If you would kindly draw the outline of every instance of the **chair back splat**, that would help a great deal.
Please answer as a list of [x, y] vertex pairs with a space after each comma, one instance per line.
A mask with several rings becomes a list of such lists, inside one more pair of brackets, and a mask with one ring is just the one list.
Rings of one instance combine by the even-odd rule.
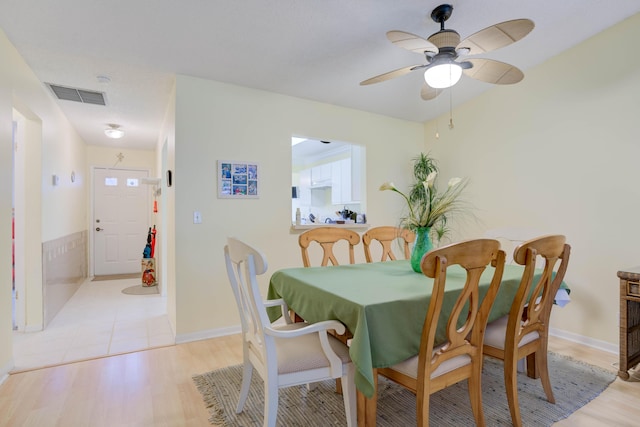
[[309, 256], [309, 247], [312, 242], [316, 242], [321, 246], [323, 253], [323, 257], [320, 266], [327, 266], [330, 261], [332, 265], [339, 265], [338, 261], [333, 251], [335, 244], [343, 240], [348, 244], [349, 261], [350, 265], [355, 263], [354, 250], [354, 246], [360, 243], [360, 234], [348, 229], [335, 227], [319, 227], [308, 230], [299, 236], [299, 244], [302, 253], [303, 265], [308, 268], [312, 265]]
[[402, 246], [403, 250], [404, 259], [410, 259], [410, 249], [409, 244], [415, 241], [415, 233], [406, 229], [390, 226], [375, 227], [370, 229], [362, 235], [362, 240], [366, 262], [373, 262], [371, 251], [371, 245], [373, 241], [378, 241], [382, 248], [382, 253], [380, 261], [384, 261], [388, 259], [393, 260], [397, 260], [392, 248], [392, 243], [397, 242]]

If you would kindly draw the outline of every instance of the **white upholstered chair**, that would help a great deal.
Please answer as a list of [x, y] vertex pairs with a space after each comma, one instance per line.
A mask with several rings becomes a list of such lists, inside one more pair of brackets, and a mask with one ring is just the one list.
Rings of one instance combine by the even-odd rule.
[[[424, 275], [434, 279], [430, 300], [422, 331], [419, 354], [391, 367], [378, 369], [378, 373], [404, 386], [416, 394], [417, 426], [424, 427], [429, 425], [429, 405], [430, 395], [449, 386], [466, 379], [473, 413], [477, 426], [485, 426], [482, 404], [481, 376], [483, 335], [488, 316], [498, 291], [504, 268], [505, 253], [501, 250], [499, 241], [488, 239], [476, 239], [445, 246], [428, 252], [421, 261], [421, 269]], [[465, 271], [467, 280], [448, 316], [446, 327], [446, 339], [444, 343], [436, 343], [436, 332], [445, 295], [447, 268], [454, 265], [460, 265]], [[480, 304], [479, 280], [481, 275], [490, 264], [494, 267], [491, 284]]]
[[276, 426], [279, 388], [338, 378], [342, 380], [347, 426], [356, 426], [356, 395], [354, 378], [355, 369], [350, 359], [347, 346], [326, 333], [329, 328], [343, 333], [346, 329], [340, 322], [332, 320], [311, 324], [293, 324], [275, 328], [269, 321], [265, 307], [281, 305], [284, 313], [288, 310], [282, 300], [263, 301], [258, 287], [257, 276], [265, 273], [267, 269], [267, 260], [260, 251], [234, 238], [228, 238], [224, 251], [227, 271], [232, 288], [236, 297], [242, 323], [244, 368], [241, 390], [236, 412], [241, 413], [248, 395], [253, 369], [257, 371], [264, 381], [265, 409], [263, 426], [268, 427]]
[[[483, 351], [486, 355], [503, 360], [505, 385], [513, 426], [522, 427], [517, 392], [517, 364], [520, 359], [527, 358], [526, 368], [530, 377], [540, 377], [548, 402], [555, 403], [547, 366], [547, 347], [550, 315], [555, 296], [563, 280], [569, 260], [570, 246], [565, 243], [565, 235], [548, 235], [525, 241], [515, 249], [513, 257], [516, 263], [524, 266], [523, 276], [509, 314], [488, 324], [486, 330]], [[541, 259], [543, 266], [542, 274], [538, 280], [534, 280], [536, 265]]]

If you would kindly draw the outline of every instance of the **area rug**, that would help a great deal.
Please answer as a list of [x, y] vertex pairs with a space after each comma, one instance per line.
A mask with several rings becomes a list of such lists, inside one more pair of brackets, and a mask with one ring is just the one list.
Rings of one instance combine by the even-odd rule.
[[140, 273], [133, 273], [131, 274], [126, 274], [104, 275], [100, 275], [96, 276], [91, 280], [94, 281], [103, 281], [114, 280], [129, 279], [136, 278], [141, 276]]
[[158, 286], [154, 285], [155, 286], [142, 286], [142, 284], [129, 287], [122, 290], [122, 293], [132, 295], [142, 295], [159, 294]]
[[[540, 380], [534, 380], [521, 373], [518, 378], [520, 407], [523, 426], [550, 426], [555, 422], [565, 418], [600, 394], [615, 378], [615, 373], [552, 353], [549, 357], [550, 376], [556, 401], [555, 405], [547, 402]], [[211, 415], [210, 421], [213, 425], [233, 427], [263, 426], [263, 382], [254, 370], [249, 395], [242, 414], [235, 414], [243, 371], [239, 364], [192, 377]], [[324, 381], [309, 391], [305, 385], [280, 389], [277, 426], [341, 426], [346, 425], [342, 396], [335, 393], [335, 381]], [[430, 405], [430, 424], [436, 426], [475, 426], [468, 395], [467, 382], [463, 381], [432, 395]], [[377, 416], [377, 425], [391, 427], [416, 425], [415, 412], [415, 395], [383, 377], [379, 377]], [[512, 426], [505, 392], [502, 364], [498, 361], [486, 358], [483, 372], [483, 407], [487, 426]]]

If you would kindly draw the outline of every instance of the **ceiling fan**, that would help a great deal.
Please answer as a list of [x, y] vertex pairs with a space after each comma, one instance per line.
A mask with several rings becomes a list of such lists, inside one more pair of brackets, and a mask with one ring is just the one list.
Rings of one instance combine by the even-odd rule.
[[460, 61], [461, 57], [489, 52], [511, 44], [525, 37], [534, 27], [533, 21], [526, 19], [519, 19], [502, 22], [483, 29], [460, 41], [460, 35], [454, 30], [444, 28], [444, 22], [450, 18], [454, 7], [448, 4], [442, 4], [432, 11], [431, 18], [441, 26], [440, 30], [426, 39], [411, 33], [395, 30], [387, 32], [386, 36], [396, 46], [424, 55], [427, 63], [405, 67], [370, 78], [361, 82], [360, 85], [367, 85], [384, 81], [407, 74], [415, 70], [424, 70], [425, 81], [421, 91], [422, 99], [429, 100], [434, 98], [445, 88], [455, 85], [463, 73], [472, 78], [494, 84], [513, 84], [523, 80], [524, 74], [517, 67], [496, 60], [476, 58]]

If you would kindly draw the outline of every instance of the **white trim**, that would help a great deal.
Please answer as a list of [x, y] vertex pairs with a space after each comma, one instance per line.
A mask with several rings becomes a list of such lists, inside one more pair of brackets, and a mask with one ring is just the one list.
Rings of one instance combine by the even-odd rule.
[[16, 366], [12, 357], [7, 364], [3, 367], [0, 370], [0, 385], [2, 385], [9, 377], [9, 372]]
[[37, 325], [31, 325], [25, 326], [23, 333], [29, 333], [40, 332], [44, 330], [42, 323]]
[[549, 327], [549, 334], [566, 340], [584, 345], [588, 347], [597, 349], [611, 353], [617, 354], [619, 350], [618, 346], [609, 342], [604, 341], [577, 334], [563, 330], [558, 329]]
[[241, 325], [236, 325], [231, 327], [219, 328], [208, 330], [200, 331], [192, 333], [176, 335], [175, 342], [176, 344], [180, 344], [189, 342], [202, 340], [237, 334], [241, 333]]

